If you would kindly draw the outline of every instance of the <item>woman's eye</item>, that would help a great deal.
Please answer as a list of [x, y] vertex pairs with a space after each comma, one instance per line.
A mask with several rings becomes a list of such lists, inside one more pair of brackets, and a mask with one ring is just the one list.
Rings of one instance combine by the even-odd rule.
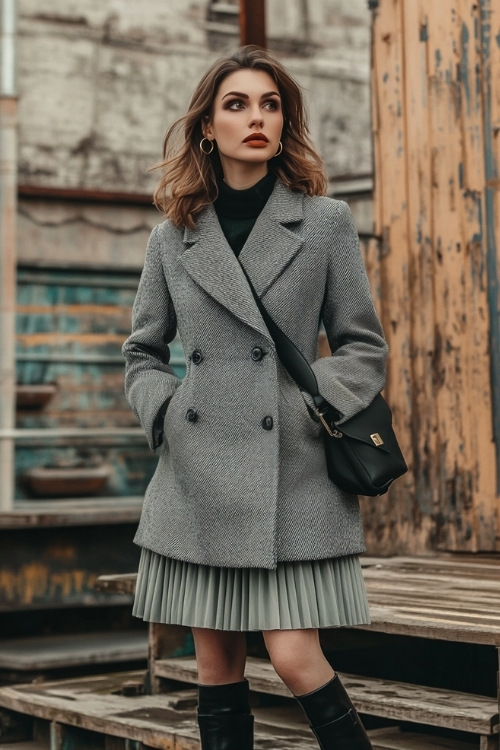
[[275, 111], [279, 110], [279, 102], [275, 100], [270, 100], [265, 103], [265, 108], [271, 111]]
[[229, 102], [228, 101], [227, 108], [229, 109], [238, 110], [244, 108], [244, 103], [240, 100], [233, 100]]

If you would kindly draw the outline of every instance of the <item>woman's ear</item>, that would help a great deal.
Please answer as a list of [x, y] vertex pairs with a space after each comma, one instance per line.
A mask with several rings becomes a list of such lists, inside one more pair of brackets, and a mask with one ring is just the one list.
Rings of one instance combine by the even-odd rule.
[[203, 136], [209, 139], [213, 139], [213, 131], [211, 122], [208, 116], [204, 116], [201, 123], [202, 130]]

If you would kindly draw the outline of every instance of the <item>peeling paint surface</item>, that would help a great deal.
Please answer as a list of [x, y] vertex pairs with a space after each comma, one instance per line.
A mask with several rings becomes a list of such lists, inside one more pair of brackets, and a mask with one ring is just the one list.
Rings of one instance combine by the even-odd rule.
[[[17, 442], [15, 456], [16, 499], [30, 499], [33, 495], [26, 481], [27, 471], [42, 467], [110, 467], [110, 476], [100, 494], [105, 497], [142, 496], [156, 466], [157, 457], [150, 452], [143, 435], [124, 395], [124, 362], [120, 349], [130, 330], [131, 310], [139, 278], [138, 273], [116, 275], [90, 270], [53, 268], [42, 270], [19, 269], [18, 279], [17, 334], [17, 382], [25, 387], [49, 384], [55, 387], [54, 395], [42, 409], [17, 408], [17, 426], [35, 431], [33, 438]], [[54, 437], [47, 439], [42, 432], [46, 427], [56, 431], [66, 428], [81, 429], [91, 436], [79, 441]], [[92, 430], [111, 428], [137, 428], [137, 438], [92, 437]], [[185, 374], [185, 363], [180, 340], [175, 340], [172, 345], [172, 363], [180, 378]]]
[[379, 266], [368, 267], [373, 286], [381, 291], [378, 304], [391, 350], [387, 395], [394, 410], [396, 428], [412, 471], [375, 507], [371, 501], [363, 501], [370, 551], [382, 554], [420, 554], [427, 549], [474, 551], [500, 550], [499, 492], [498, 471], [500, 464], [500, 342], [497, 239], [500, 229], [499, 133], [500, 113], [500, 5], [494, 1], [396, 0], [380, 4], [373, 16], [372, 72], [375, 169], [376, 174], [375, 225], [384, 247]]
[[139, 550], [131, 542], [131, 528], [126, 525], [115, 525], [113, 529], [113, 539], [110, 545], [109, 528], [93, 527], [91, 535], [87, 528], [76, 528], [32, 530], [10, 530], [1, 532], [0, 602], [0, 612], [15, 608], [19, 610], [52, 606], [95, 605], [107, 603], [107, 595], [96, 592], [95, 585], [98, 575], [116, 573], [117, 570], [137, 569]]

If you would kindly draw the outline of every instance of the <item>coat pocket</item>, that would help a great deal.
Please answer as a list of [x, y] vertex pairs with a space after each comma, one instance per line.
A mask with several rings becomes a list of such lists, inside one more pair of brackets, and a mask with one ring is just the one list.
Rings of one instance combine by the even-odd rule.
[[314, 419], [311, 413], [310, 408], [306, 399], [311, 397], [307, 394], [303, 394], [302, 392], [294, 381], [289, 380], [280, 388], [281, 394], [282, 421], [293, 434], [299, 436], [301, 433], [305, 438], [314, 439], [320, 436], [322, 427], [320, 423]]
[[181, 383], [175, 391], [170, 400], [167, 407], [163, 423], [164, 441], [168, 444], [172, 438], [175, 439], [175, 431], [178, 430], [183, 414], [183, 406], [185, 402], [186, 386], [186, 378], [184, 378]]

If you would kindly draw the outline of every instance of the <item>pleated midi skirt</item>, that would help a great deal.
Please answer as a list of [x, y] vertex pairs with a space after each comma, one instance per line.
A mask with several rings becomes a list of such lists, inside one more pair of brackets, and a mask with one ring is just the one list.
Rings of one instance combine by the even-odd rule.
[[141, 552], [133, 611], [134, 615], [146, 621], [230, 631], [256, 631], [280, 629], [325, 628], [369, 624], [370, 620], [367, 597], [359, 559], [357, 555], [323, 560], [278, 563], [277, 569], [219, 568], [170, 559], [143, 547]]

